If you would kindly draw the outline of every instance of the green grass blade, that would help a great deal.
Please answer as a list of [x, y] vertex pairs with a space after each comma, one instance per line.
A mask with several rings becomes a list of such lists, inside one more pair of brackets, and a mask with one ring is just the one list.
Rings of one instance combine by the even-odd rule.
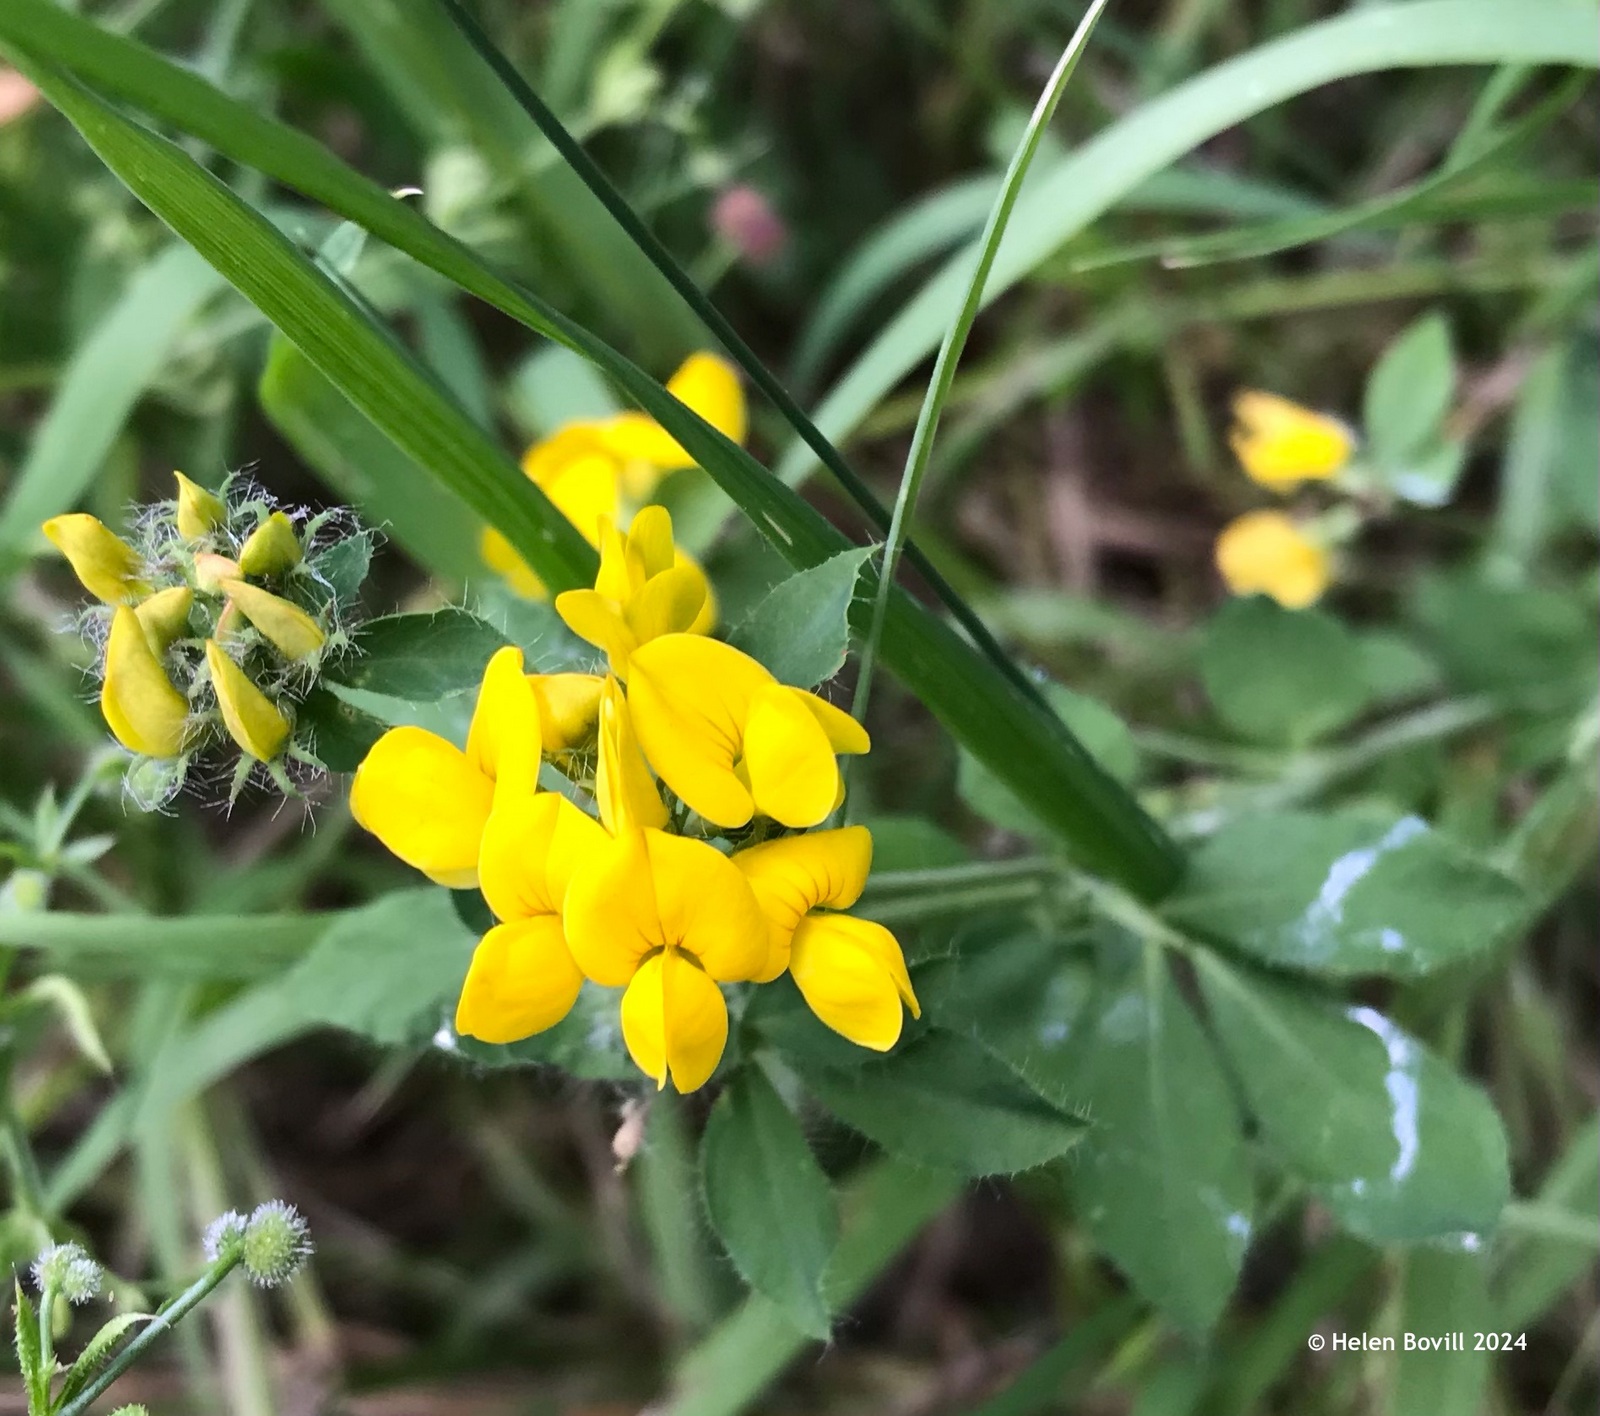
[[888, 591], [894, 583], [898, 558], [909, 528], [909, 518], [932, 457], [933, 445], [943, 408], [953, 386], [957, 365], [982, 304], [984, 289], [1023, 184], [1061, 98], [1108, 0], [1094, 0], [1060, 57], [1038, 101], [1004, 175], [999, 192], [979, 238], [977, 259], [958, 313], [942, 341], [915, 428], [882, 555], [879, 583], [868, 633], [864, 640], [852, 711], [859, 720], [865, 716], [888, 604]]
[[[470, 251], [307, 138], [259, 116], [139, 46], [115, 38], [41, 0], [10, 0], [0, 12], [0, 41], [23, 56], [41, 52], [180, 125], [221, 152], [313, 197], [529, 327], [569, 347], [604, 370], [628, 396], [670, 432], [797, 570], [815, 567], [850, 544], [820, 513], [618, 353], [494, 271]], [[472, 503], [521, 548], [549, 582], [571, 583], [528, 552], [543, 499], [478, 430], [315, 270], [255, 214], [166, 143], [127, 121], [72, 82], [51, 71], [42, 75], [115, 155], [111, 164], [142, 199], [158, 202], [239, 282], [291, 316], [296, 327], [280, 326], [362, 411], [435, 476], [453, 487], [465, 474], [494, 483], [496, 505]], [[1058, 717], [1006, 677], [950, 627], [898, 589], [891, 597], [883, 635], [883, 661], [943, 724], [1045, 821], [1082, 864], [1150, 897], [1168, 889], [1181, 869], [1175, 847], [1126, 790], [1102, 771]], [[424, 405], [446, 417], [453, 439], [413, 436]], [[266, 280], [220, 232], [244, 239], [270, 265]], [[309, 319], [298, 298], [310, 299], [328, 324]], [[500, 516], [512, 517], [522, 533], [520, 542]], [[864, 575], [862, 592], [870, 596], [876, 581]], [[406, 392], [386, 381], [404, 376]]]
[[[1600, 62], [1595, 11], [1585, 4], [1507, 5], [1501, 0], [1417, 0], [1403, 5], [1368, 6], [1295, 31], [1203, 73], [1106, 129], [1038, 181], [1018, 204], [986, 290], [986, 303], [995, 300], [1142, 182], [1216, 135], [1291, 97], [1351, 75], [1407, 67], [1523, 62], [1593, 68]], [[950, 258], [841, 377], [816, 412], [816, 423], [834, 442], [842, 441], [897, 383], [935, 350], [961, 300], [977, 247], [971, 244]], [[808, 447], [797, 443], [781, 459], [779, 473], [791, 484], [804, 478], [815, 464]]]

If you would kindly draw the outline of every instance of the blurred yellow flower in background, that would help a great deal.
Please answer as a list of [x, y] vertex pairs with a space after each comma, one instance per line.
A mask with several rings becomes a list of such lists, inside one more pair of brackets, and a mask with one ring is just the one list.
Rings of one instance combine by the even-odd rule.
[[1259, 510], [1242, 515], [1229, 524], [1218, 537], [1215, 550], [1216, 565], [1234, 595], [1265, 594], [1290, 610], [1307, 608], [1321, 598], [1332, 578], [1332, 559], [1327, 548], [1307, 536], [1291, 517], [1277, 510]]
[[1274, 490], [1288, 490], [1302, 482], [1331, 479], [1349, 462], [1355, 448], [1355, 436], [1342, 422], [1304, 407], [1278, 395], [1256, 390], [1244, 390], [1237, 394], [1232, 405], [1236, 423], [1229, 442], [1248, 476], [1258, 483]]

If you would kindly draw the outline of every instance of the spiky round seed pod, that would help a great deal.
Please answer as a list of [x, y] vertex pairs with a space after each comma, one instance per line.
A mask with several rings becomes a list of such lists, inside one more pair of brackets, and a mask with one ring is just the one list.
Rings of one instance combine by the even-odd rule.
[[271, 1200], [257, 1207], [246, 1222], [242, 1242], [242, 1262], [250, 1279], [260, 1287], [276, 1287], [291, 1278], [313, 1253], [306, 1221], [292, 1205], [280, 1200]]
[[141, 1404], [134, 1404], [120, 1407], [115, 1411], [110, 1416], [150, 1416], [148, 1408]]
[[234, 1210], [229, 1210], [212, 1221], [207, 1227], [202, 1237], [202, 1248], [208, 1262], [214, 1263], [237, 1252], [244, 1243], [247, 1221], [245, 1216]]
[[75, 1306], [87, 1303], [99, 1293], [103, 1279], [103, 1269], [80, 1244], [70, 1242], [52, 1246], [41, 1253], [32, 1265], [32, 1276], [40, 1293], [53, 1292]]

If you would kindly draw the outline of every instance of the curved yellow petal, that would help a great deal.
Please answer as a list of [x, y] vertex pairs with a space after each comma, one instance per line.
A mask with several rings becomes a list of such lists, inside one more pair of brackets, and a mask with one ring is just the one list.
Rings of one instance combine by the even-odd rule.
[[134, 610], [120, 605], [114, 613], [106, 648], [104, 684], [101, 697], [102, 713], [115, 738], [131, 751], [155, 758], [170, 758], [180, 754], [190, 711], [185, 697], [171, 684]]
[[751, 792], [733, 769], [743, 750], [744, 726], [756, 694], [776, 681], [760, 664], [733, 647], [695, 634], [668, 634], [639, 647], [630, 657], [628, 699], [636, 734], [648, 761], [668, 787], [706, 820], [730, 828], [746, 825], [755, 810]]
[[503, 578], [515, 593], [525, 598], [543, 601], [549, 598], [548, 588], [540, 577], [514, 549], [502, 533], [491, 527], [483, 530], [480, 537], [480, 555], [487, 567]]
[[468, 734], [466, 753], [478, 771], [493, 781], [504, 779], [517, 790], [536, 790], [543, 741], [537, 700], [523, 668], [522, 650], [508, 645], [495, 652], [485, 669]]
[[356, 773], [350, 795], [351, 814], [362, 827], [377, 837], [392, 853], [439, 884], [454, 888], [469, 888], [477, 883], [480, 846], [494, 799], [494, 783], [451, 743], [418, 727], [391, 728], [372, 747]]
[[238, 563], [244, 576], [271, 576], [283, 574], [298, 564], [302, 557], [302, 549], [291, 520], [284, 512], [276, 511], [268, 516], [246, 540], [239, 554]]
[[526, 475], [545, 489], [575, 462], [606, 451], [605, 422], [580, 420], [565, 424], [553, 434], [529, 447], [522, 458], [522, 468]]
[[317, 622], [303, 609], [282, 597], [238, 579], [221, 581], [221, 587], [252, 625], [288, 659], [299, 660], [308, 657], [324, 645], [326, 637]]
[[700, 618], [704, 607], [707, 585], [705, 576], [697, 566], [668, 567], [650, 578], [625, 606], [624, 617], [636, 641], [641, 644], [669, 633], [687, 633]]
[[578, 458], [568, 463], [555, 475], [542, 485], [549, 499], [591, 544], [598, 544], [602, 525], [607, 520], [616, 521], [620, 508], [620, 474], [616, 461], [608, 455], [592, 455]]
[[627, 536], [611, 517], [600, 521], [597, 546], [601, 556], [592, 590], [619, 606], [623, 604], [643, 585], [645, 577], [643, 570], [630, 556]]
[[666, 950], [647, 959], [631, 980], [621, 1003], [621, 1022], [625, 1043], [636, 1064], [662, 1088], [669, 1074], [679, 1092], [693, 1092], [712, 1076], [725, 1048], [728, 1031], [727, 1007], [715, 982], [705, 972], [674, 950]]
[[648, 953], [664, 944], [655, 897], [655, 882], [644, 831], [632, 830], [611, 839], [578, 864], [568, 886], [563, 912], [567, 942], [578, 965], [587, 978], [606, 986], [625, 986]]
[[76, 513], [54, 517], [42, 524], [43, 534], [64, 556], [85, 589], [106, 604], [115, 605], [135, 600], [149, 593], [151, 587], [141, 576], [142, 562], [135, 550], [92, 515]]
[[222, 500], [212, 492], [189, 479], [182, 473], [175, 470], [174, 475], [177, 485], [176, 525], [180, 535], [189, 540], [199, 540], [226, 521], [226, 508]]
[[550, 1028], [569, 1013], [584, 981], [566, 946], [559, 916], [545, 915], [537, 918], [498, 925], [483, 936], [476, 948], [455, 1012], [456, 1032], [490, 1043], [510, 1043]]
[[851, 1041], [876, 1051], [887, 1051], [898, 1040], [903, 1024], [902, 1001], [920, 1016], [898, 943], [884, 926], [845, 915], [807, 915], [794, 930], [789, 970], [809, 1006], [822, 1022]]
[[764, 968], [768, 953], [769, 925], [745, 876], [728, 857], [706, 842], [650, 829], [644, 833], [653, 879], [660, 943], [677, 946], [695, 957], [713, 979], [728, 982], [752, 979]]
[[1248, 389], [1235, 396], [1233, 407], [1236, 423], [1229, 440], [1247, 475], [1260, 484], [1275, 489], [1289, 488], [1303, 481], [1327, 479], [1337, 474], [1349, 461], [1355, 446], [1354, 436], [1343, 423], [1274, 394]]
[[817, 825], [827, 817], [839, 793], [840, 775], [834, 751], [821, 724], [802, 699], [810, 696], [774, 683], [757, 693], [745, 727], [743, 759], [756, 809], [785, 825], [800, 828]]
[[208, 639], [205, 648], [207, 662], [222, 718], [229, 735], [244, 752], [262, 761], [269, 761], [276, 757], [287, 742], [291, 728], [290, 721], [229, 656], [216, 640]]
[[1235, 595], [1266, 594], [1289, 610], [1308, 608], [1322, 597], [1332, 579], [1332, 559], [1326, 548], [1305, 536], [1292, 519], [1279, 511], [1265, 510], [1245, 514], [1232, 522], [1219, 535], [1215, 550], [1215, 562], [1230, 591]]
[[223, 580], [239, 578], [243, 573], [239, 562], [228, 557], [212, 552], [199, 552], [194, 557], [196, 582], [201, 590], [214, 594], [220, 592]]
[[627, 531], [628, 554], [636, 562], [645, 580], [659, 575], [675, 566], [676, 558], [671, 517], [667, 509], [659, 505], [650, 505], [639, 509]]
[[572, 875], [581, 863], [609, 844], [604, 828], [559, 793], [510, 791], [497, 790], [483, 833], [478, 858], [478, 885], [495, 916], [505, 922], [545, 914], [560, 915]]
[[556, 597], [555, 606], [558, 614], [575, 635], [605, 652], [612, 673], [627, 675], [637, 641], [614, 601], [594, 590], [579, 590], [566, 591]]
[[694, 558], [682, 550], [675, 550], [674, 565], [680, 568], [692, 569], [702, 582], [704, 595], [700, 609], [692, 623], [687, 626], [688, 634], [709, 635], [715, 630], [719, 621], [719, 609], [714, 590], [704, 570]]
[[604, 829], [614, 834], [636, 828], [663, 828], [668, 822], [668, 813], [635, 739], [625, 699], [616, 680], [608, 679], [603, 687], [599, 710], [598, 753], [595, 774], [595, 798]]
[[134, 609], [153, 651], [160, 654], [176, 640], [188, 634], [188, 620], [194, 598], [192, 590], [186, 586], [173, 586], [158, 592], [141, 601]]
[[552, 754], [580, 747], [596, 735], [600, 701], [605, 680], [597, 675], [574, 673], [559, 673], [546, 675], [528, 675], [538, 707], [544, 751]]
[[747, 878], [770, 925], [768, 961], [755, 981], [766, 982], [778, 977], [788, 965], [791, 937], [800, 920], [815, 907], [846, 909], [858, 899], [869, 875], [873, 843], [867, 827], [856, 825], [838, 829], [780, 838], [736, 852], [731, 859]]
[[709, 352], [697, 352], [689, 357], [674, 374], [666, 385], [668, 391], [732, 441], [742, 443], [747, 433], [747, 410], [742, 386], [737, 371], [728, 360]]
[[867, 730], [846, 712], [817, 695], [798, 688], [791, 688], [790, 692], [797, 695], [822, 728], [833, 751], [840, 754], [855, 755], [867, 753], [871, 745]]

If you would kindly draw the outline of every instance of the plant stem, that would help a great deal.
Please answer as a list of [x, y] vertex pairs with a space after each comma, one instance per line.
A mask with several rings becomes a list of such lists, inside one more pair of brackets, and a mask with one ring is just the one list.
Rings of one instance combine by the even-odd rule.
[[906, 540], [915, 500], [928, 467], [941, 413], [950, 393], [959, 359], [982, 304], [983, 292], [1021, 187], [1057, 106], [1108, 0], [1094, 0], [1061, 56], [1037, 104], [1020, 143], [1014, 153], [980, 239], [978, 259], [961, 306], [942, 343], [913, 436], [884, 547], [869, 634], [863, 646], [860, 671], [851, 708], [852, 715], [861, 721], [869, 703], [871, 684], [898, 559]]

